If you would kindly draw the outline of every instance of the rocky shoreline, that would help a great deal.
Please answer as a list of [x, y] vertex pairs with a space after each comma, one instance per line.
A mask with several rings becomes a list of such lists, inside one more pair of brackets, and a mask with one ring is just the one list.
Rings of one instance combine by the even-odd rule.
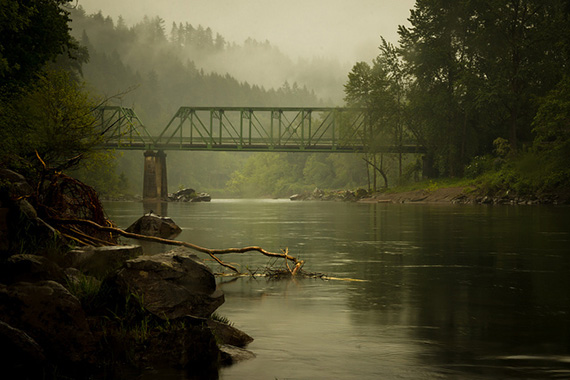
[[395, 193], [377, 193], [370, 197], [359, 200], [360, 202], [375, 203], [440, 203], [463, 204], [500, 205], [521, 205], [558, 204], [568, 204], [570, 199], [566, 193], [536, 195], [530, 196], [519, 196], [507, 191], [502, 194], [490, 195], [484, 195], [478, 192], [474, 188], [468, 187], [450, 187], [431, 190], [419, 190]]
[[[72, 240], [46, 222], [56, 222], [53, 206], [47, 210], [53, 214], [45, 214], [46, 199], [34, 191], [40, 187], [30, 185], [24, 176], [7, 169], [0, 169], [0, 344], [3, 354], [3, 373], [10, 378], [34, 379], [38, 378], [49, 379], [64, 378], [85, 379], [101, 376], [105, 378], [123, 378], [124, 373], [166, 367], [182, 369], [195, 378], [217, 378], [219, 367], [255, 357], [244, 347], [254, 339], [217, 316], [215, 312], [224, 301], [224, 293], [217, 287], [214, 274], [202, 261], [185, 249], [179, 248], [162, 254], [146, 256], [140, 246], [116, 245], [114, 237], [107, 234], [108, 241], [103, 241], [103, 234], [96, 239], [76, 229], [77, 235], [100, 242], [99, 247], [89, 246], [70, 249]], [[141, 233], [168, 235], [178, 232], [170, 219], [148, 214], [131, 227]], [[82, 219], [86, 216], [73, 214], [70, 205], [60, 203], [63, 217], [70, 219]], [[51, 189], [64, 183], [60, 176], [43, 183]], [[160, 221], [160, 226], [149, 223], [148, 218]], [[58, 200], [74, 201], [68, 194]]]
[[506, 205], [570, 204], [570, 195], [566, 192], [553, 193], [527, 196], [520, 196], [508, 191], [501, 194], [489, 195], [482, 194], [472, 187], [448, 187], [431, 190], [425, 189], [401, 192], [380, 192], [369, 194], [365, 189], [326, 191], [317, 188], [311, 192], [306, 192], [293, 195], [290, 198], [291, 201], [342, 201], [368, 203], [438, 203], [461, 204]]

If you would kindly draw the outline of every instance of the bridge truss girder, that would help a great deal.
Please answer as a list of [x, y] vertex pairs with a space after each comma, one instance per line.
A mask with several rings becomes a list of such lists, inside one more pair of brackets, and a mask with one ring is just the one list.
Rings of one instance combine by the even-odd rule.
[[181, 107], [155, 141], [156, 149], [209, 150], [263, 151], [362, 151], [363, 141], [357, 137], [365, 131], [365, 119], [363, 110], [339, 108], [293, 108], [251, 107], [247, 108], [235, 107]]
[[105, 136], [103, 146], [121, 149], [145, 149], [152, 147], [154, 140], [133, 109], [119, 106], [100, 106], [95, 111], [95, 116], [100, 133]]
[[[371, 140], [371, 133], [366, 110], [358, 108], [304, 107], [180, 107], [158, 137], [151, 136], [133, 110], [128, 108], [107, 106], [98, 108], [97, 116], [102, 131], [106, 131], [107, 138], [104, 146], [118, 149], [149, 150], [199, 150], [275, 152], [362, 152], [366, 150], [367, 142]], [[416, 144], [388, 144], [384, 146], [374, 146], [377, 153], [422, 153], [424, 149]]]

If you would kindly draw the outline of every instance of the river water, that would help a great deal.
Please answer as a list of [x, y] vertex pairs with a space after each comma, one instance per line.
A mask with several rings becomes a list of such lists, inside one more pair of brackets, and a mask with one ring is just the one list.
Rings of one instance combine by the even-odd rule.
[[[220, 379], [515, 379], [570, 378], [570, 207], [542, 206], [481, 206], [426, 204], [370, 204], [331, 202], [291, 202], [287, 200], [214, 200], [210, 203], [173, 203], [153, 206], [140, 203], [114, 202], [104, 204], [110, 217], [123, 229], [150, 209], [170, 216], [184, 231], [176, 238], [211, 248], [221, 248], [257, 245], [274, 252], [288, 248], [291, 254], [306, 261], [305, 270], [358, 281], [309, 279], [289, 281], [274, 281], [263, 278], [218, 279], [227, 300], [217, 311], [255, 339], [248, 347], [258, 357], [220, 370]], [[243, 271], [255, 272], [270, 265], [283, 265], [257, 253], [221, 257], [226, 261], [239, 265]], [[160, 378], [185, 379], [183, 372], [162, 373]], [[146, 244], [145, 249], [155, 251], [163, 248]], [[221, 271], [220, 267], [210, 262], [213, 271]]]

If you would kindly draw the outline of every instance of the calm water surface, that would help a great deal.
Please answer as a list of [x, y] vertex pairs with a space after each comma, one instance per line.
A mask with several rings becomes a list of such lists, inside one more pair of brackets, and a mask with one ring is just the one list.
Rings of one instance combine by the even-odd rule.
[[[311, 280], [271, 281], [262, 278], [218, 279], [226, 295], [226, 303], [217, 311], [256, 339], [248, 347], [258, 358], [220, 370], [220, 379], [517, 379], [570, 378], [570, 207], [536, 206], [471, 206], [412, 204], [365, 204], [325, 202], [291, 202], [287, 200], [214, 200], [210, 203], [191, 203], [160, 205], [114, 202], [105, 205], [108, 214], [119, 226], [125, 228], [149, 209], [171, 216], [184, 231], [177, 239], [212, 248], [237, 247], [255, 245], [277, 252], [287, 247], [292, 254], [306, 261], [305, 269], [336, 277], [360, 279], [365, 282]], [[243, 271], [253, 271], [277, 263], [257, 253], [223, 256], [224, 260], [240, 265]], [[185, 379], [183, 373], [163, 373], [160, 378]], [[155, 251], [165, 248], [146, 244], [145, 249]], [[215, 272], [222, 270], [210, 263]]]

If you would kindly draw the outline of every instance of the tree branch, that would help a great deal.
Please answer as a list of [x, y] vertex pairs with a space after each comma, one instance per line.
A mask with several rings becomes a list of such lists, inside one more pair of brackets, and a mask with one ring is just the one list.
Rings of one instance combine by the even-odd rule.
[[215, 256], [219, 254], [239, 253], [243, 253], [251, 251], [256, 251], [261, 253], [266, 256], [273, 257], [284, 258], [293, 262], [298, 267], [302, 266], [303, 262], [294, 257], [289, 255], [287, 250], [280, 253], [275, 253], [267, 251], [260, 247], [252, 246], [240, 248], [210, 249], [186, 242], [155, 237], [131, 233], [115, 227], [102, 226], [90, 220], [78, 219], [61, 219], [53, 218], [49, 220], [55, 224], [64, 225], [86, 225], [102, 231], [118, 234], [125, 237], [139, 240], [155, 242], [168, 245], [183, 246], [207, 254], [221, 265], [230, 269], [239, 274], [239, 271], [234, 267], [225, 263]]

